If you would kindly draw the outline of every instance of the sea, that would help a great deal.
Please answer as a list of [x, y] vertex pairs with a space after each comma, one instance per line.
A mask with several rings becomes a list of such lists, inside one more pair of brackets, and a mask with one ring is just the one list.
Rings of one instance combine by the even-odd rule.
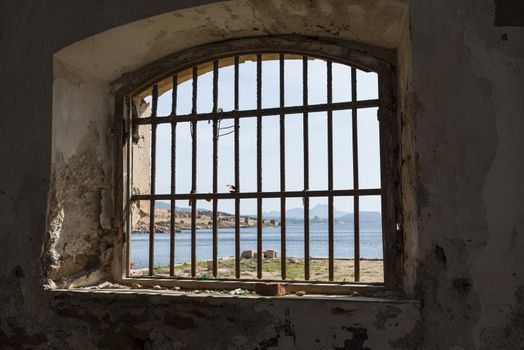
[[[360, 257], [366, 259], [382, 259], [382, 229], [380, 223], [372, 222], [365, 222], [360, 224]], [[353, 222], [335, 222], [334, 227], [334, 258], [354, 258], [354, 245]], [[130, 261], [134, 263], [134, 269], [147, 268], [149, 258], [149, 233], [132, 233], [131, 238]], [[310, 222], [310, 257], [328, 257], [328, 227], [326, 223], [320, 223]], [[303, 223], [286, 223], [286, 245], [287, 257], [304, 258], [304, 232]], [[183, 230], [175, 235], [175, 260], [177, 264], [191, 262], [191, 230]], [[164, 266], [169, 265], [170, 233], [156, 233], [154, 240], [154, 266]], [[196, 233], [196, 260], [212, 260], [212, 229], [198, 229]], [[235, 242], [234, 228], [218, 228], [218, 258], [224, 258], [234, 256]], [[280, 257], [281, 245], [281, 229], [279, 225], [275, 227], [263, 227], [262, 240], [262, 250], [270, 249], [277, 250]], [[257, 250], [257, 227], [250, 227], [240, 229], [240, 250]]]

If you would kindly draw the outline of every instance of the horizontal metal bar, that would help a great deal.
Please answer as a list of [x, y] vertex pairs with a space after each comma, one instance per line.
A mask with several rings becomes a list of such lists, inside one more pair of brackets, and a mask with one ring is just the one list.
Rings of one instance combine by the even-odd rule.
[[[341, 281], [289, 280], [283, 281], [279, 279], [252, 279], [216, 278], [205, 280], [188, 277], [161, 275], [150, 276], [146, 275], [140, 275], [142, 276], [130, 277], [126, 280], [141, 282], [140, 283], [145, 285], [148, 283], [141, 283], [148, 281], [162, 281], [174, 283], [175, 286], [179, 282], [186, 282], [188, 288], [199, 288], [206, 284], [210, 289], [219, 288], [228, 288], [222, 284], [226, 283], [235, 288], [242, 288], [241, 286], [237, 287], [237, 284], [247, 285], [261, 283], [280, 283], [284, 284], [288, 287], [296, 285], [303, 286], [309, 286], [318, 285], [325, 286], [330, 288], [335, 286], [358, 287], [383, 288], [383, 282], [355, 282]], [[331, 291], [326, 289], [325, 293], [329, 293]]]
[[160, 116], [153, 118], [137, 118], [133, 119], [133, 125], [140, 125], [169, 123], [186, 122], [208, 120], [212, 120], [216, 117], [219, 119], [228, 119], [264, 116], [268, 116], [284, 114], [288, 114], [311, 113], [327, 111], [329, 108], [333, 111], [354, 109], [379, 107], [379, 99], [368, 100], [333, 103], [329, 106], [329, 104], [318, 104], [303, 106], [292, 106], [281, 108], [267, 108], [256, 110], [258, 109], [225, 111], [216, 113], [195, 113], [184, 115], [178, 115]]
[[381, 195], [381, 189], [361, 189], [357, 190], [335, 190], [331, 191], [327, 190], [297, 191], [269, 192], [255, 192], [233, 193], [197, 193], [175, 194], [156, 194], [152, 195], [148, 194], [134, 195], [130, 199], [134, 201], [145, 200], [209, 200], [216, 199], [255, 198], [290, 198], [313, 197], [344, 196], [353, 196], [357, 195], [362, 196]]

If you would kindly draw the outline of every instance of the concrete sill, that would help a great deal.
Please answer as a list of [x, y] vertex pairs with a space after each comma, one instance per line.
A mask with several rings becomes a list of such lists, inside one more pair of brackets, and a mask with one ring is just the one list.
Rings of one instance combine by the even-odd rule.
[[54, 297], [58, 298], [65, 297], [84, 296], [113, 297], [117, 298], [120, 296], [124, 297], [129, 296], [156, 297], [181, 299], [209, 300], [214, 302], [223, 301], [233, 301], [236, 299], [248, 300], [289, 301], [314, 301], [347, 302], [362, 304], [407, 304], [418, 305], [418, 301], [413, 299], [395, 298], [388, 298], [358, 296], [336, 295], [313, 295], [313, 294], [301, 296], [294, 295], [276, 296], [242, 295], [197, 293], [185, 291], [142, 289], [90, 289], [79, 288], [75, 289], [54, 289], [50, 291]]

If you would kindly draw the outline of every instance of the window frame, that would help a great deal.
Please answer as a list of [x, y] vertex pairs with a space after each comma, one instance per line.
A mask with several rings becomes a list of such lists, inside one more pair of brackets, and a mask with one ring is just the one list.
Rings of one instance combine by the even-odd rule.
[[115, 226], [118, 233], [115, 240], [112, 269], [115, 280], [123, 282], [138, 282], [145, 285], [157, 284], [172, 287], [220, 289], [239, 288], [253, 289], [256, 282], [237, 280], [213, 280], [175, 279], [156, 276], [148, 277], [134, 277], [126, 276], [125, 258], [129, 227], [128, 217], [131, 188], [130, 178], [131, 166], [127, 161], [133, 136], [130, 127], [131, 114], [130, 101], [132, 97], [149, 88], [157, 82], [169, 78], [176, 72], [187, 70], [194, 66], [237, 55], [281, 53], [311, 56], [351, 66], [364, 71], [377, 72], [379, 101], [378, 112], [380, 137], [383, 257], [384, 271], [384, 284], [353, 283], [341, 284], [326, 282], [317, 282], [299, 283], [291, 281], [281, 281], [288, 285], [288, 291], [305, 290], [309, 293], [334, 294], [347, 294], [353, 291], [402, 290], [403, 250], [401, 191], [399, 156], [399, 123], [396, 111], [396, 104], [394, 52], [365, 45], [344, 41], [331, 42], [302, 36], [291, 35], [284, 36], [237, 39], [195, 47], [171, 55], [125, 75], [113, 83], [115, 94], [115, 170], [114, 174], [115, 200]]

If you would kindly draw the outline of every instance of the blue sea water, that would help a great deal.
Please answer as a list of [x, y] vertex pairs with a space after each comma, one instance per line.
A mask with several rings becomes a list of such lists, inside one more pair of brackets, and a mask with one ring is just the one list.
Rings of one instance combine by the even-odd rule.
[[[380, 224], [374, 223], [361, 223], [360, 230], [360, 252], [361, 258], [376, 259], [382, 259], [382, 229]], [[354, 251], [353, 223], [343, 223], [337, 222], [334, 227], [334, 252], [335, 258], [352, 258]], [[326, 223], [311, 223], [310, 224], [310, 257], [328, 257], [328, 228]], [[135, 263], [134, 268], [144, 268], [148, 266], [149, 252], [149, 233], [133, 233], [131, 237], [131, 251], [130, 260]], [[286, 227], [286, 243], [287, 257], [304, 257], [304, 232], [302, 223], [288, 223]], [[190, 262], [191, 256], [191, 230], [184, 230], [176, 233], [175, 246], [175, 259], [176, 263]], [[218, 233], [218, 258], [234, 256], [235, 241], [234, 228], [219, 228]], [[197, 260], [212, 260], [212, 229], [199, 229], [196, 234], [197, 243], [196, 247]], [[169, 249], [170, 235], [166, 233], [157, 233], [154, 240], [155, 258], [154, 266], [165, 266], [169, 264]], [[278, 251], [280, 257], [281, 245], [281, 227], [263, 227], [263, 250], [274, 249]], [[257, 250], [257, 227], [241, 228], [241, 250]]]

